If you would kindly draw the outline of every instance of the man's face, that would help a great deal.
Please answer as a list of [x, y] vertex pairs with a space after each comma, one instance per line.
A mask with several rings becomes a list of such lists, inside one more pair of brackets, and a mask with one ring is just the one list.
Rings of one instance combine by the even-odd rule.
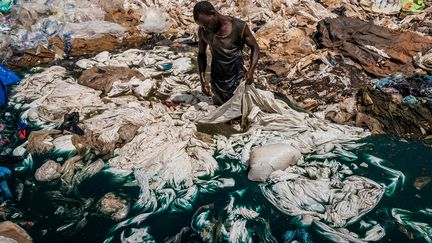
[[217, 29], [218, 23], [217, 25], [217, 20], [215, 14], [209, 14], [211, 15], [203, 14], [199, 14], [197, 19], [196, 22], [198, 25], [203, 27], [208, 30], [213, 31]]

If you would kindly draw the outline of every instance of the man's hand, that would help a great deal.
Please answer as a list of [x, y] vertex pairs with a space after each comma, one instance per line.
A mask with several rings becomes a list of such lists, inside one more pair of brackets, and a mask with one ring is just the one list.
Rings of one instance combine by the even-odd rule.
[[201, 84], [202, 92], [206, 95], [211, 96], [211, 94], [209, 84], [207, 81], [203, 81]]
[[245, 74], [244, 79], [246, 81], [246, 85], [251, 85], [253, 82], [254, 77], [253, 72], [249, 71]]

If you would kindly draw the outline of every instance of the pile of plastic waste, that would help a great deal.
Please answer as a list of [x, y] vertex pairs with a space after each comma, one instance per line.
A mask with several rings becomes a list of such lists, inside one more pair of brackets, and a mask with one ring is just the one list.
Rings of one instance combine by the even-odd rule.
[[111, 51], [142, 46], [148, 38], [148, 33], [159, 33], [166, 29], [166, 22], [159, 10], [155, 9], [138, 7], [132, 3], [117, 1], [112, 1], [108, 3], [104, 1], [53, 1], [49, 0], [31, 1], [22, 0], [10, 6], [9, 13], [1, 18], [2, 31], [0, 32], [2, 57], [9, 65], [25, 67], [47, 63], [65, 58], [96, 54], [102, 51]]
[[[289, 96], [306, 110], [323, 111], [326, 118], [341, 124], [356, 125], [371, 129], [378, 133], [386, 132], [405, 137], [425, 138], [432, 134], [422, 126], [418, 126], [413, 135], [403, 130], [390, 128], [382, 123], [379, 115], [368, 114], [367, 126], [363, 115], [357, 116], [357, 111], [340, 109], [345, 114], [335, 118], [334, 109], [327, 109], [329, 105], [338, 104], [343, 105], [356, 96], [361, 87], [375, 84], [377, 78], [402, 75], [408, 78], [429, 73], [428, 54], [432, 46], [432, 40], [427, 36], [432, 23], [430, 19], [432, 8], [423, 1], [406, 0], [390, 1], [337, 1], [329, 0], [317, 1], [311, 0], [279, 1], [244, 0], [240, 1], [211, 1], [221, 13], [236, 16], [246, 21], [255, 34], [262, 53], [257, 81], [260, 87]], [[123, 49], [140, 47], [159, 38], [180, 43], [192, 43], [196, 41], [196, 25], [193, 20], [192, 11], [195, 1], [140, 1], [122, 0], [106, 2], [97, 0], [87, 1], [22, 1], [6, 1], [3, 5], [5, 15], [0, 18], [2, 29], [0, 36], [3, 40], [0, 50], [6, 63], [11, 66], [27, 67], [60, 60], [70, 57], [74, 58], [86, 55], [94, 55], [103, 51], [118, 52]], [[343, 41], [352, 44], [340, 46]], [[159, 32], [162, 37], [154, 37]], [[340, 28], [349, 24], [348, 28]], [[374, 30], [368, 32], [362, 29]]]
[[[223, 173], [243, 174], [250, 167], [248, 178], [259, 183], [259, 190], [268, 206], [273, 205], [285, 216], [295, 218], [292, 226], [310, 227], [323, 236], [334, 241], [378, 240], [385, 236], [385, 231], [379, 223], [373, 222], [363, 231], [343, 235], [347, 226], [356, 223], [376, 206], [387, 191], [397, 186], [403, 175], [380, 165], [384, 173], [388, 173], [393, 184], [379, 184], [365, 177], [353, 174], [353, 170], [340, 161], [354, 161], [357, 157], [352, 151], [362, 146], [355, 141], [370, 135], [362, 129], [334, 124], [312, 114], [296, 111], [283, 101], [276, 99], [272, 93], [242, 84], [229, 102], [216, 108], [209, 97], [201, 94], [198, 75], [194, 72], [191, 60], [193, 52], [176, 52], [164, 47], [157, 47], [149, 51], [131, 49], [119, 54], [103, 52], [91, 58], [78, 60], [76, 64], [81, 70], [81, 77], [73, 77], [66, 68], [54, 66], [27, 77], [15, 88], [10, 105], [18, 107], [22, 110], [19, 118], [37, 127], [37, 131], [30, 132], [27, 141], [5, 155], [24, 157], [24, 161], [13, 168], [18, 175], [34, 174], [33, 186], [26, 185], [24, 190], [36, 200], [49, 200], [57, 222], [49, 225], [56, 230], [45, 229], [34, 235], [38, 237], [74, 235], [87, 229], [95, 220], [110, 219], [112, 228], [105, 232], [106, 241], [138, 242], [156, 239], [152, 232], [152, 218], [163, 214], [193, 212], [203, 198], [236, 186], [237, 180]], [[254, 224], [265, 239], [275, 239], [271, 232], [265, 232], [270, 223], [266, 217], [260, 216], [260, 210], [237, 205], [238, 197], [232, 197], [223, 211], [228, 214], [214, 221], [216, 208], [200, 209], [192, 219], [193, 231], [190, 236], [206, 241], [216, 241], [220, 237], [236, 241], [252, 240], [246, 229]], [[235, 120], [235, 134], [224, 135], [203, 133], [213, 125]], [[88, 192], [91, 181], [109, 177], [111, 191]], [[223, 224], [221, 230], [213, 233], [208, 231], [219, 229], [215, 222]], [[97, 217], [92, 215], [92, 208], [97, 208]], [[42, 190], [39, 194], [30, 193], [29, 190]], [[223, 165], [220, 160], [233, 161]], [[135, 193], [126, 192], [134, 187]]]
[[[358, 155], [367, 145], [362, 141], [373, 134], [389, 133], [409, 138], [431, 139], [432, 133], [430, 61], [432, 45], [430, 33], [432, 7], [423, 0], [382, 1], [349, 0], [273, 0], [211, 1], [220, 12], [244, 19], [253, 31], [262, 51], [255, 84], [239, 86], [230, 100], [221, 106], [214, 106], [211, 98], [202, 93], [195, 63], [196, 50], [187, 45], [196, 43], [196, 27], [191, 11], [196, 1], [84, 0], [0, 1], [0, 53], [5, 65], [0, 66], [0, 105], [3, 109], [0, 126], [0, 213], [0, 240], [31, 241], [54, 242], [59, 239], [82, 242], [82, 236], [93, 242], [273, 242], [310, 241], [317, 236], [336, 242], [368, 242], [394, 238], [395, 227], [410, 239], [430, 241], [430, 207], [417, 210], [402, 207], [382, 208], [379, 203], [386, 203], [406, 189], [404, 173], [393, 168], [391, 163], [369, 154]], [[415, 181], [416, 198], [427, 197], [428, 171], [423, 169], [424, 176]], [[181, 48], [162, 46], [160, 39]], [[25, 74], [16, 75], [9, 69], [20, 71], [23, 67]], [[100, 232], [94, 233], [94, 225], [100, 226]], [[168, 230], [165, 222], [174, 222]], [[373, 172], [364, 171], [373, 166]]]

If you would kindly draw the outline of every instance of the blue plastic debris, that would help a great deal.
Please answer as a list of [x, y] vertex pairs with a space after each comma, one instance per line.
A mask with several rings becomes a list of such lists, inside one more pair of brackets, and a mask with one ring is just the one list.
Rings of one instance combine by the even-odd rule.
[[11, 170], [5, 167], [1, 167], [0, 165], [0, 204], [4, 202], [6, 200], [11, 200], [13, 197], [11, 192], [7, 184], [7, 180], [8, 178], [11, 174]]
[[416, 105], [417, 103], [417, 99], [413, 96], [409, 95], [411, 96], [405, 96], [403, 99], [404, 102], [411, 105]]
[[8, 69], [3, 65], [0, 64], [0, 79], [4, 85], [10, 85], [17, 84], [20, 82], [20, 78], [13, 72]]
[[1, 0], [0, 3], [0, 12], [4, 13], [8, 13], [10, 10], [12, 6], [16, 4], [16, 0]]
[[299, 242], [304, 243], [312, 243], [312, 239], [309, 233], [309, 232], [304, 229], [299, 229], [295, 230], [289, 230], [284, 233], [282, 237], [284, 243], [288, 243], [293, 242], [294, 238], [295, 239]]
[[396, 74], [390, 77], [388, 77], [381, 79], [376, 82], [374, 87], [380, 89], [387, 87], [389, 87], [395, 85], [395, 84], [400, 82], [404, 80], [404, 75], [399, 73]]
[[330, 59], [329, 62], [332, 66], [332, 67], [336, 67], [337, 65], [337, 64], [336, 60], [332, 59]]
[[166, 63], [161, 65], [162, 69], [166, 71], [172, 69], [173, 65], [170, 63]]
[[72, 39], [71, 35], [67, 34], [64, 34], [63, 36], [64, 44], [65, 48], [64, 46], [64, 51], [67, 55], [71, 55], [70, 54], [72, 50], [72, 44], [71, 39]]
[[22, 119], [21, 118], [18, 122], [19, 131], [20, 130], [27, 128], [28, 124], [26, 120]]
[[20, 78], [14, 73], [8, 69], [4, 66], [0, 64], [0, 107], [3, 107], [7, 102], [8, 97], [7, 90], [7, 86], [10, 85], [17, 84], [20, 82]]

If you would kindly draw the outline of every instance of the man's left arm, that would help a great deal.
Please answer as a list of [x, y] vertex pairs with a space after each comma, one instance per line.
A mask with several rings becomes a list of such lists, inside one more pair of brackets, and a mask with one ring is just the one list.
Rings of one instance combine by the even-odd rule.
[[254, 76], [254, 72], [258, 62], [260, 49], [259, 51], [259, 46], [249, 27], [246, 24], [243, 35], [243, 40], [246, 45], [251, 49], [251, 57], [249, 70], [247, 71], [245, 76], [246, 84], [248, 84], [249, 85], [253, 83]]

